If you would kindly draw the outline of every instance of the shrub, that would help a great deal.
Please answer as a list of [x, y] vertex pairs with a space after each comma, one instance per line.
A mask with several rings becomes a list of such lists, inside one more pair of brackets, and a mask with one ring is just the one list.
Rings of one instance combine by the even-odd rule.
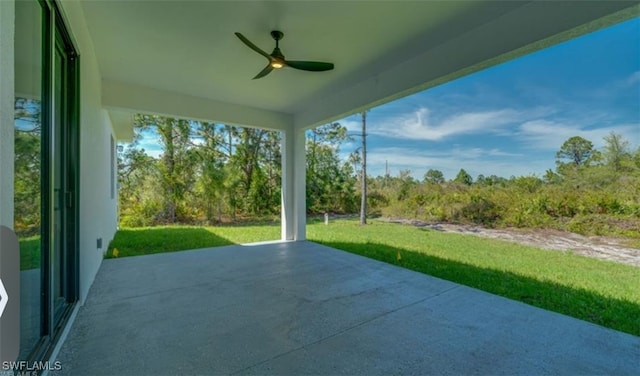
[[500, 217], [500, 211], [496, 204], [483, 197], [473, 195], [468, 204], [462, 208], [461, 213], [463, 218], [474, 223], [492, 227]]

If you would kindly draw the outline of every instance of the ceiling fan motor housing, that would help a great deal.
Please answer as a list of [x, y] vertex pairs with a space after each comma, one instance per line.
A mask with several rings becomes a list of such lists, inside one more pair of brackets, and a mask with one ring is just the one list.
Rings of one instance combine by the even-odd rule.
[[270, 33], [274, 40], [278, 41], [282, 39], [284, 35], [283, 32], [282, 32], [278, 30], [274, 30]]

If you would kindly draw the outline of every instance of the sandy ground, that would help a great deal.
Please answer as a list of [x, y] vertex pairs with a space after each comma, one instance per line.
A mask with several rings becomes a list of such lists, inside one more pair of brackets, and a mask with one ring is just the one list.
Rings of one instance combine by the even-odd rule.
[[390, 222], [408, 224], [420, 227], [429, 228], [439, 231], [461, 233], [496, 239], [500, 239], [551, 250], [570, 252], [586, 256], [623, 263], [640, 267], [640, 249], [625, 246], [620, 239], [598, 236], [587, 236], [550, 229], [517, 229], [513, 228], [497, 229], [490, 229], [472, 225], [463, 225], [444, 223], [430, 223], [412, 220], [386, 219]]

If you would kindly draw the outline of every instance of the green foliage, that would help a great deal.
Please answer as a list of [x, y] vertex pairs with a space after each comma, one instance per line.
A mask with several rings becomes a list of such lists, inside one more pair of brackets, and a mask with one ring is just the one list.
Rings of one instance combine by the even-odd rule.
[[307, 190], [307, 208], [310, 213], [323, 213], [327, 212], [340, 213], [351, 213], [358, 209], [359, 198], [355, 189], [359, 189], [358, 179], [362, 176], [356, 176], [355, 167], [359, 162], [359, 154], [352, 154], [350, 161], [344, 163], [340, 161], [339, 154], [340, 143], [348, 140], [346, 128], [338, 123], [331, 123], [313, 129], [307, 132], [307, 142], [306, 146], [307, 164], [306, 176]]
[[586, 165], [594, 157], [595, 153], [592, 142], [585, 139], [579, 136], [574, 136], [565, 141], [556, 155], [559, 164], [562, 164], [561, 160], [568, 159], [575, 167]]
[[[612, 152], [605, 149], [602, 154], [605, 164], [595, 164], [593, 158], [587, 162], [584, 152], [580, 156], [581, 166], [577, 167], [572, 163], [561, 164], [559, 175], [548, 169], [543, 179], [533, 176], [513, 177], [509, 180], [492, 175], [488, 177], [479, 176], [475, 183], [470, 183], [470, 177], [462, 168], [456, 179], [448, 183], [436, 183], [426, 177], [423, 183], [402, 184], [408, 177], [396, 178], [388, 177], [372, 180], [371, 190], [379, 193], [386, 198], [387, 204], [379, 207], [382, 215], [429, 221], [457, 222], [479, 224], [490, 227], [553, 228], [572, 231], [587, 235], [608, 235], [640, 238], [640, 168], [636, 167], [626, 142], [614, 134], [609, 136], [606, 141], [619, 146], [609, 148], [618, 152], [619, 159], [611, 158]], [[588, 140], [572, 138], [564, 146], [577, 144], [589, 147], [591, 156], [596, 155]], [[621, 162], [616, 166], [615, 160]]]
[[491, 226], [500, 218], [500, 214], [498, 208], [495, 203], [480, 196], [472, 195], [468, 204], [461, 209], [461, 216], [465, 219], [477, 224], [481, 224], [487, 226]]
[[[281, 157], [279, 132], [147, 115], [137, 115], [134, 142], [120, 146], [118, 155], [120, 216], [121, 225], [134, 227], [178, 223], [219, 223], [251, 216], [278, 215], [280, 211]], [[307, 145], [307, 207], [311, 213], [333, 212], [348, 213], [357, 210], [359, 195], [356, 185], [359, 178], [351, 162], [343, 163], [339, 157], [339, 144], [348, 139], [346, 128], [337, 123], [331, 123], [309, 131]], [[153, 157], [138, 144], [143, 136], [157, 139], [161, 150], [159, 156]], [[374, 195], [372, 201], [377, 205], [382, 197]]]
[[609, 135], [604, 137], [605, 143], [603, 154], [605, 164], [611, 168], [616, 173], [626, 170], [628, 171], [633, 168], [633, 163], [632, 156], [629, 150], [629, 142], [623, 139], [621, 135], [612, 131]]
[[41, 206], [41, 171], [40, 164], [41, 152], [40, 148], [41, 142], [41, 138], [39, 132], [16, 130], [14, 131], [15, 137], [15, 170], [14, 201], [15, 231], [20, 236], [31, 236], [39, 234], [41, 223], [41, 214], [40, 210]]
[[[281, 169], [280, 164], [280, 133], [256, 129], [148, 115], [137, 115], [134, 142], [120, 146], [118, 156], [120, 219], [120, 225], [134, 227], [178, 223], [217, 223], [249, 216], [261, 216], [279, 213]], [[140, 147], [139, 142], [143, 136], [156, 139], [161, 149], [159, 156], [154, 157]]]
[[15, 121], [14, 137], [14, 229], [19, 237], [29, 237], [40, 234], [41, 220], [41, 146], [42, 142], [41, 133], [41, 106], [38, 100], [16, 97], [14, 117]]
[[[463, 168], [452, 181], [446, 182], [441, 171], [429, 169], [421, 182], [413, 178], [410, 170], [402, 170], [397, 176], [367, 177], [369, 214], [434, 221], [470, 223], [491, 227], [548, 227], [588, 234], [640, 237], [637, 227], [640, 222], [640, 148], [632, 155], [628, 142], [614, 132], [606, 137], [603, 151], [594, 150], [591, 142], [580, 137], [570, 137], [558, 152], [558, 174], [549, 168], [543, 177], [524, 176], [507, 179], [495, 175], [479, 176], [476, 183]], [[170, 223], [213, 224], [256, 216], [277, 216], [280, 211], [280, 134], [257, 129], [139, 115], [136, 140], [119, 151], [120, 224], [133, 227]], [[351, 153], [347, 161], [340, 160], [340, 144], [349, 139], [345, 128], [336, 122], [307, 131], [306, 155], [307, 211], [311, 214], [332, 213], [354, 213], [358, 211], [361, 193], [361, 157], [358, 151]], [[25, 175], [31, 173], [29, 158], [38, 142], [27, 134], [17, 137], [18, 149], [26, 152], [15, 161]], [[158, 157], [152, 157], [139, 147], [137, 140], [144, 131], [156, 136], [163, 151]], [[36, 208], [34, 200], [20, 217], [24, 228], [38, 228], [38, 222], [31, 223], [27, 214]], [[17, 190], [28, 204], [29, 186]], [[569, 158], [570, 164], [560, 161]]]
[[471, 185], [473, 183], [473, 179], [472, 178], [464, 169], [460, 169], [454, 180], [454, 182], [461, 184], [467, 185]]
[[430, 169], [425, 173], [424, 178], [424, 183], [440, 184], [445, 182], [445, 179], [443, 173], [439, 170], [434, 169]]

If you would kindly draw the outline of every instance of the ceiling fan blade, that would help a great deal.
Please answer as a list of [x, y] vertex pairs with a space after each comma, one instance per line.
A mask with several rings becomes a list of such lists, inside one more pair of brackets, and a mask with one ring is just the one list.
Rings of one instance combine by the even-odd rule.
[[255, 51], [264, 56], [265, 57], [270, 60], [271, 56], [265, 52], [255, 45], [240, 33], [235, 31], [235, 35], [244, 43], [250, 48]]
[[292, 61], [286, 60], [286, 65], [292, 68], [301, 70], [310, 71], [325, 71], [334, 69], [334, 64], [332, 63], [321, 62], [305, 61]]
[[260, 72], [252, 79], [258, 79], [263, 77], [270, 73], [274, 68], [269, 64]]

